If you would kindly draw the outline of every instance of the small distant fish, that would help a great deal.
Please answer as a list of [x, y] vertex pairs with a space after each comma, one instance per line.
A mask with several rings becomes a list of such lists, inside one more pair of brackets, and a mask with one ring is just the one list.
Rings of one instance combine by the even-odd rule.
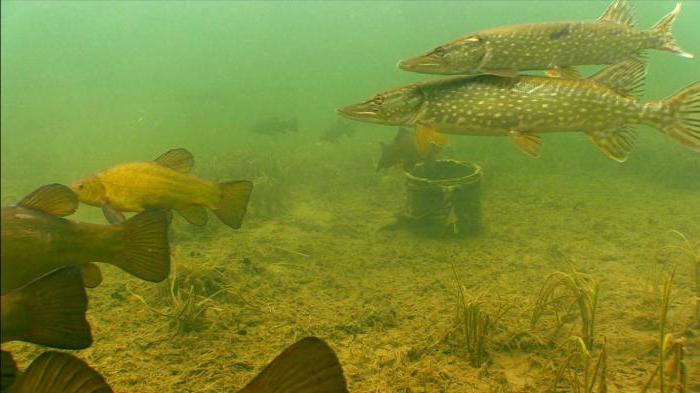
[[13, 341], [23, 341], [63, 349], [83, 349], [89, 347], [92, 343], [91, 329], [85, 317], [88, 301], [80, 271], [76, 266], [61, 268], [42, 276], [20, 288], [8, 292], [2, 295], [1, 324], [0, 334], [2, 343]]
[[377, 171], [399, 165], [401, 165], [405, 171], [410, 171], [417, 163], [429, 161], [433, 160], [439, 152], [444, 144], [444, 140], [437, 143], [431, 143], [427, 146], [420, 147], [416, 142], [422, 139], [417, 139], [414, 132], [409, 131], [409, 129], [401, 127], [398, 131], [392, 142], [388, 144], [380, 141], [381, 151], [381, 155], [377, 167]]
[[523, 76], [509, 78], [487, 75], [472, 77], [455, 77], [409, 85], [379, 94], [364, 102], [339, 109], [340, 114], [352, 119], [389, 125], [416, 126], [420, 138], [429, 140], [439, 133], [470, 135], [508, 135], [520, 150], [539, 158], [541, 142], [540, 133], [573, 131], [585, 133], [600, 150], [609, 157], [620, 162], [625, 161], [634, 144], [636, 133], [628, 127], [635, 124], [645, 124], [657, 128], [681, 144], [700, 152], [700, 81], [690, 85], [668, 99], [656, 101], [641, 101], [632, 96], [642, 85], [646, 72], [644, 64], [635, 58], [606, 68], [588, 79], [570, 79]]
[[342, 368], [334, 351], [321, 339], [314, 337], [305, 337], [287, 348], [270, 363], [250, 382], [242, 389], [237, 392], [241, 393], [348, 393], [347, 387]]
[[615, 0], [597, 21], [557, 22], [541, 23], [495, 28], [470, 35], [440, 46], [420, 56], [399, 62], [399, 67], [405, 70], [429, 74], [462, 75], [490, 74], [511, 77], [517, 75], [519, 70], [549, 70], [549, 75], [572, 78], [578, 75], [573, 67], [579, 65], [614, 64], [629, 58], [639, 56], [647, 49], [657, 49], [671, 52], [683, 57], [692, 59], [693, 55], [681, 49], [672, 35], [671, 28], [680, 11], [680, 3], [651, 29], [643, 30], [635, 27], [631, 7], [627, 0]]
[[112, 393], [113, 391], [102, 376], [84, 361], [69, 353], [53, 351], [47, 351], [38, 356], [22, 374], [15, 378], [7, 393]]
[[170, 265], [170, 255], [167, 235], [168, 219], [166, 212], [157, 210], [141, 213], [118, 225], [101, 225], [75, 222], [62, 218], [75, 212], [79, 203], [77, 197], [68, 187], [57, 183], [39, 188], [21, 200], [17, 206], [2, 207], [2, 241], [0, 267], [0, 275], [2, 294], [20, 287], [53, 270], [67, 266], [78, 266], [87, 271], [94, 273], [95, 266], [84, 269], [84, 265], [96, 261], [110, 263], [144, 280], [156, 282], [162, 281], [168, 276]]
[[134, 162], [115, 166], [78, 181], [71, 185], [71, 189], [77, 194], [81, 202], [94, 206], [101, 207], [106, 218], [112, 223], [124, 222], [123, 212], [139, 212], [151, 209], [175, 210], [189, 222], [195, 225], [205, 225], [208, 219], [206, 208], [210, 209], [225, 224], [233, 228], [240, 228], [246, 211], [253, 184], [249, 181], [235, 181], [216, 184], [188, 174], [194, 165], [194, 159], [191, 153], [184, 149], [172, 149], [151, 162]]
[[331, 143], [336, 143], [342, 136], [349, 137], [355, 134], [355, 126], [351, 122], [345, 121], [341, 119], [336, 119], [336, 121], [327, 127], [324, 131], [320, 139], [323, 141]]
[[295, 118], [284, 118], [275, 116], [270, 118], [254, 123], [249, 127], [249, 132], [265, 135], [269, 135], [284, 134], [293, 132], [298, 133], [298, 120]]

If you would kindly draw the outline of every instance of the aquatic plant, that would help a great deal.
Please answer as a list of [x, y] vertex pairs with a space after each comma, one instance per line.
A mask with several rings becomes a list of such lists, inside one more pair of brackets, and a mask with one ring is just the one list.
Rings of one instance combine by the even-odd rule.
[[480, 367], [487, 358], [492, 334], [493, 322], [491, 316], [482, 309], [483, 303], [480, 296], [471, 299], [467, 298], [465, 288], [457, 278], [455, 272], [455, 278], [457, 289], [457, 303], [456, 324], [453, 331], [458, 333], [460, 345], [467, 353], [471, 364], [475, 367]]
[[554, 335], [560, 331], [570, 318], [573, 309], [578, 307], [578, 313], [581, 320], [580, 337], [588, 350], [593, 348], [594, 342], [595, 312], [597, 304], [599, 285], [597, 281], [581, 273], [575, 272], [571, 274], [560, 272], [554, 272], [547, 277], [540, 291], [533, 309], [530, 327], [535, 328], [538, 322], [548, 313], [554, 314], [555, 323]]
[[687, 392], [687, 367], [684, 362], [684, 339], [675, 339], [672, 333], [666, 333], [666, 325], [672, 284], [675, 273], [675, 268], [666, 276], [659, 308], [659, 341], [658, 362], [657, 366], [647, 382], [641, 389], [641, 393], [646, 392], [656, 379], [658, 381], [660, 393], [664, 393], [668, 391], [684, 392]]
[[569, 391], [576, 393], [603, 393], [607, 392], [607, 342], [604, 340], [597, 357], [593, 355], [590, 349], [581, 337], [573, 336], [565, 344], [562, 348], [569, 348], [569, 353], [565, 358], [558, 370], [549, 391], [553, 393], [560, 391], [559, 386], [568, 386]]
[[178, 335], [182, 335], [203, 329], [204, 325], [204, 319], [206, 311], [211, 308], [212, 298], [225, 290], [223, 288], [208, 296], [203, 296], [200, 287], [196, 285], [192, 280], [178, 278], [175, 264], [173, 264], [171, 274], [166, 283], [167, 287], [167, 291], [160, 293], [165, 293], [165, 299], [166, 305], [164, 310], [160, 310], [148, 304], [143, 297], [134, 293], [126, 287], [130, 294], [140, 301], [149, 309], [155, 313], [167, 318], [170, 326]]
[[657, 261], [661, 259], [662, 254], [670, 255], [668, 254], [676, 254], [688, 259], [691, 263], [693, 265], [695, 286], [695, 308], [694, 312], [695, 316], [695, 325], [700, 328], [700, 239], [694, 242], [690, 241], [686, 235], [679, 231], [675, 230], [670, 230], [671, 233], [676, 235], [680, 238], [681, 244], [663, 246], [657, 253], [656, 256]]

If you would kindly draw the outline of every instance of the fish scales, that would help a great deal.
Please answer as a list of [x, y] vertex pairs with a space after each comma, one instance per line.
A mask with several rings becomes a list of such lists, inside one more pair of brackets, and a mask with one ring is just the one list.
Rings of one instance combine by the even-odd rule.
[[616, 23], [599, 22], [551, 22], [534, 25], [522, 25], [486, 30], [479, 34], [488, 44], [488, 51], [499, 55], [486, 55], [480, 66], [483, 69], [510, 69], [517, 63], [520, 69], [542, 69], [557, 66], [565, 66], [585, 64], [611, 64], [649, 47], [657, 46], [659, 39], [650, 32], [633, 27]]
[[145, 162], [121, 165], [106, 171], [99, 176], [105, 186], [107, 199], [111, 201], [124, 211], [139, 211], [150, 205], [159, 205], [163, 204], [177, 206], [200, 204], [211, 208], [216, 205], [220, 197], [218, 189], [213, 183], [185, 174], [174, 171], [154, 163]]
[[514, 79], [483, 76], [474, 78], [457, 78], [446, 83], [426, 86], [423, 90], [425, 100], [421, 112], [415, 119], [415, 123], [430, 123], [444, 133], [479, 135], [503, 135], [512, 130], [541, 133], [546, 132], [594, 130], [617, 128], [627, 124], [640, 122], [641, 105], [633, 98], [623, 96], [609, 88], [586, 80], [571, 80], [524, 76]]

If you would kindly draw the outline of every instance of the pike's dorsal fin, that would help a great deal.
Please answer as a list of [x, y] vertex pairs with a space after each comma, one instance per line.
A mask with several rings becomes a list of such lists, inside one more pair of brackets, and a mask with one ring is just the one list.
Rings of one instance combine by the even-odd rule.
[[614, 160], [620, 162], [625, 162], [629, 154], [633, 147], [636, 140], [636, 132], [626, 128], [618, 130], [598, 131], [593, 131], [585, 133], [591, 140], [605, 155]]
[[603, 69], [596, 74], [590, 77], [589, 79], [602, 84], [611, 88], [620, 94], [627, 96], [633, 96], [641, 92], [644, 82], [646, 74], [646, 67], [644, 62], [638, 58], [632, 58], [610, 66]]
[[632, 6], [628, 0], [614, 0], [605, 12], [598, 19], [598, 21], [612, 22], [621, 24], [632, 27], [635, 26], [635, 23]]
[[39, 210], [57, 217], [64, 217], [74, 213], [77, 209], [79, 204], [79, 200], [73, 191], [65, 185], [59, 184], [51, 184], [42, 187], [34, 191], [22, 199], [17, 205], [30, 209]]
[[156, 162], [161, 165], [182, 173], [189, 173], [194, 165], [194, 159], [192, 154], [188, 150], [181, 148], [172, 149], [158, 157], [155, 161]]

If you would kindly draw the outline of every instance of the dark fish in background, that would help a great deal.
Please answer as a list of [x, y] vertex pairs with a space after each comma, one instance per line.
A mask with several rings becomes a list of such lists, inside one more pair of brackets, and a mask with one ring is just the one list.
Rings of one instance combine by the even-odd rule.
[[482, 31], [437, 47], [423, 55], [400, 62], [399, 67], [405, 70], [429, 74], [464, 75], [489, 74], [513, 77], [521, 70], [549, 70], [549, 76], [577, 77], [577, 73], [573, 67], [579, 65], [613, 64], [642, 54], [645, 49], [657, 49], [671, 52], [688, 59], [694, 57], [680, 48], [672, 35], [671, 28], [680, 11], [680, 3], [651, 29], [643, 30], [635, 27], [631, 4], [626, 0], [615, 0], [603, 15], [595, 21], [555, 22], [529, 24], [496, 28]]
[[325, 128], [323, 133], [320, 137], [321, 141], [332, 143], [336, 143], [340, 138], [345, 137], [349, 137], [355, 134], [356, 130], [354, 124], [348, 121], [341, 119], [337, 119], [331, 124]]
[[112, 264], [135, 276], [147, 281], [160, 282], [168, 276], [170, 267], [170, 253], [167, 235], [168, 217], [164, 211], [154, 210], [141, 213], [118, 225], [101, 225], [76, 222], [61, 218], [74, 212], [78, 205], [78, 197], [67, 187], [58, 183], [39, 188], [20, 201], [18, 206], [2, 207], [2, 241], [0, 267], [2, 294], [20, 287], [53, 270], [67, 266], [77, 266], [96, 261]]
[[95, 370], [82, 360], [68, 353], [52, 351], [47, 351], [38, 356], [10, 387], [7, 393], [112, 393], [113, 391], [102, 376]]
[[539, 134], [557, 132], [583, 132], [607, 156], [619, 162], [625, 161], [634, 145], [636, 134], [632, 127], [637, 124], [644, 124], [656, 128], [682, 145], [700, 152], [700, 82], [692, 83], [668, 99], [643, 101], [634, 96], [644, 83], [646, 72], [645, 64], [635, 58], [607, 67], [587, 79], [570, 79], [520, 75], [514, 79], [489, 75], [447, 78], [409, 85], [381, 93], [361, 103], [339, 109], [342, 115], [356, 120], [389, 125], [416, 126], [419, 140], [438, 133], [462, 135], [509, 136], [517, 147], [531, 156], [539, 157], [542, 140]]
[[380, 141], [381, 151], [381, 155], [377, 167], [377, 171], [399, 165], [406, 171], [412, 170], [415, 165], [421, 162], [426, 162], [434, 160], [436, 156], [441, 150], [444, 145], [444, 141], [435, 143], [431, 142], [426, 146], [419, 148], [415, 133], [406, 128], [401, 127], [398, 131], [392, 142], [388, 144]]
[[204, 225], [208, 220], [207, 207], [224, 223], [235, 230], [241, 226], [253, 186], [252, 182], [243, 180], [219, 183], [211, 182], [189, 174], [194, 164], [194, 158], [190, 152], [181, 148], [169, 150], [153, 161], [128, 163], [114, 166], [80, 180], [71, 185], [71, 189], [77, 194], [81, 202], [94, 206], [101, 207], [106, 218], [112, 223], [121, 223], [125, 219], [122, 212], [138, 212], [153, 209], [175, 210], [189, 222], [195, 225]]
[[2, 343], [13, 341], [22, 341], [64, 349], [83, 349], [89, 347], [92, 343], [91, 329], [86, 319], [86, 314], [88, 301], [80, 271], [77, 267], [72, 266], [58, 269], [39, 278], [20, 288], [8, 292], [2, 295], [1, 326], [0, 334]]
[[348, 393], [346, 382], [341, 365], [334, 351], [321, 339], [314, 337], [305, 337], [287, 348], [269, 364], [251, 381], [238, 393]]
[[272, 135], [285, 134], [293, 132], [298, 133], [298, 120], [295, 118], [287, 118], [275, 116], [253, 123], [249, 128], [249, 131], [253, 133], [272, 136]]

